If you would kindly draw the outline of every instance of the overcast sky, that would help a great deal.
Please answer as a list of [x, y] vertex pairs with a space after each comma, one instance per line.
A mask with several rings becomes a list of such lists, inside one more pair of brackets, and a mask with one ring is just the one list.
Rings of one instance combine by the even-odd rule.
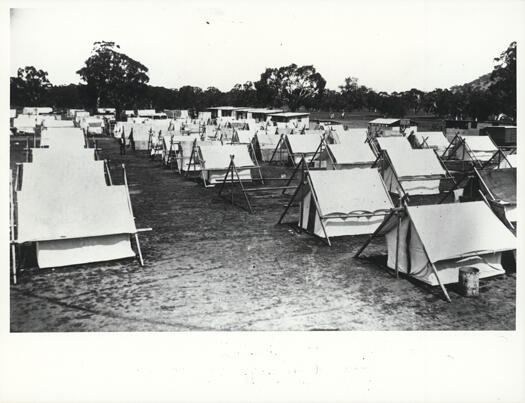
[[123, 52], [149, 67], [150, 84], [174, 88], [189, 84], [201, 87], [215, 86], [225, 92], [237, 83], [257, 80], [265, 68], [291, 64], [313, 64], [327, 81], [327, 88], [336, 89], [347, 76], [357, 77], [360, 83], [380, 91], [400, 91], [416, 88], [430, 90], [468, 82], [492, 70], [494, 58], [523, 33], [524, 3], [519, 1], [371, 2], [345, 4], [341, 3], [274, 2], [269, 0], [249, 5], [240, 2], [159, 4], [146, 6], [93, 6], [88, 8], [77, 5], [66, 8], [13, 9], [11, 13], [11, 74], [15, 75], [18, 67], [32, 65], [48, 72], [52, 84], [79, 83], [79, 77], [75, 73], [89, 56], [95, 40], [117, 41]]

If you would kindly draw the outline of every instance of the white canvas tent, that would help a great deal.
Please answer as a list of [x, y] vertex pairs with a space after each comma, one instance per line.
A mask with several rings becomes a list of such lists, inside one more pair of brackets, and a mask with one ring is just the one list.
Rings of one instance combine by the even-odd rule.
[[[406, 137], [402, 136], [397, 136], [393, 137], [378, 137], [370, 141], [371, 146], [375, 149], [376, 155], [382, 150], [388, 150], [386, 151], [394, 150], [399, 152], [404, 151], [408, 152], [408, 151], [412, 150], [410, 143]], [[374, 145], [374, 141], [377, 146], [376, 148]]]
[[490, 160], [494, 154], [498, 151], [497, 147], [488, 135], [484, 136], [466, 135], [462, 136], [458, 135], [451, 141], [448, 152], [448, 157], [456, 160], [473, 162], [478, 164]]
[[251, 144], [255, 134], [255, 130], [247, 129], [235, 129], [233, 133], [232, 142], [232, 143], [245, 144]]
[[442, 155], [449, 145], [450, 144], [443, 132], [437, 131], [432, 132], [414, 132], [414, 137], [416, 144], [418, 148], [431, 148], [435, 149], [438, 154]]
[[17, 117], [17, 110], [15, 109], [10, 109], [10, 118], [13, 119]]
[[[173, 134], [169, 134], [162, 136], [162, 160], [165, 165], [172, 165], [174, 161], [179, 171], [182, 171], [182, 160], [185, 156], [185, 163], [187, 164], [191, 155], [191, 150], [193, 141], [201, 137], [197, 134], [187, 135], [186, 136]], [[185, 143], [190, 147], [181, 147], [181, 143]], [[176, 133], [175, 131], [170, 133]]]
[[447, 178], [447, 173], [433, 149], [410, 149], [405, 150], [398, 148], [392, 148], [382, 153], [381, 170], [382, 176], [389, 191], [395, 194], [402, 195], [407, 193], [411, 195], [427, 195], [440, 193], [440, 185], [441, 181]]
[[32, 115], [47, 114], [51, 114], [54, 110], [50, 107], [24, 107], [23, 110], [23, 114]]
[[327, 168], [338, 169], [343, 169], [359, 167], [365, 168], [371, 166], [376, 159], [376, 157], [373, 152], [368, 143], [360, 141], [357, 137], [353, 142], [348, 141], [338, 144], [328, 144], [320, 157], [321, 161], [326, 162]]
[[[249, 154], [247, 145], [208, 145], [202, 144], [198, 146], [198, 161], [201, 166], [201, 176], [205, 184], [213, 184], [222, 183], [225, 175], [230, 165], [231, 160], [230, 156], [234, 155], [234, 163], [237, 169], [241, 181], [252, 181], [251, 168], [258, 168], [252, 160]], [[237, 181], [236, 176], [233, 180]], [[190, 166], [189, 170], [193, 169]]]
[[[317, 134], [309, 135], [296, 135], [289, 134], [285, 135], [282, 135], [280, 140], [273, 153], [272, 160], [275, 160], [275, 156], [279, 155], [278, 161], [282, 161], [286, 157], [290, 158], [291, 162], [295, 166], [304, 158], [306, 162], [310, 162], [321, 152], [323, 137]], [[281, 154], [285, 154], [284, 158]]]
[[60, 158], [61, 152], [50, 150], [40, 150], [40, 156], [54, 154], [56, 158], [42, 159], [30, 164], [23, 164], [22, 177], [17, 182], [21, 185], [17, 195], [17, 243], [35, 242], [36, 247], [39, 268], [64, 266], [131, 257], [135, 255], [131, 248], [130, 235], [137, 233], [132, 212], [127, 186], [107, 186], [104, 176], [104, 161], [95, 161], [87, 159], [76, 159], [74, 163], [67, 158]]
[[299, 227], [314, 235], [324, 238], [330, 245], [330, 237], [369, 234], [373, 233], [383, 221], [384, 216], [388, 214], [393, 205], [387, 190], [377, 170], [369, 168], [354, 170], [324, 170], [307, 171], [306, 176], [306, 185], [301, 185], [302, 192], [297, 191], [291, 199], [279, 221], [280, 223], [297, 196], [301, 192]]
[[42, 123], [42, 127], [45, 128], [73, 128], [75, 123], [71, 120], [59, 120], [52, 118], [45, 118]]
[[[459, 267], [473, 267], [478, 268], [480, 279], [505, 273], [501, 263], [501, 252], [516, 249], [516, 240], [512, 232], [501, 223], [484, 202], [476, 202], [413, 206], [405, 207], [399, 222], [395, 213], [389, 216], [374, 235], [385, 235], [387, 243], [388, 253], [387, 266], [392, 269], [396, 269], [432, 286], [441, 285], [446, 296], [450, 301], [444, 285], [458, 282]], [[358, 253], [362, 253], [363, 247]]]
[[37, 119], [35, 115], [22, 114], [17, 116], [17, 117], [13, 119], [13, 127], [17, 129], [17, 132], [29, 134], [34, 134], [37, 124], [39, 124]]
[[270, 160], [275, 149], [281, 137], [275, 134], [269, 133], [263, 130], [258, 130], [255, 136], [256, 140], [256, 147], [259, 153], [259, 158], [260, 156], [261, 161], [270, 161]]
[[41, 136], [40, 146], [43, 147], [68, 149], [73, 148], [83, 148], [85, 145], [85, 138], [82, 129], [78, 128], [48, 128], [42, 131]]

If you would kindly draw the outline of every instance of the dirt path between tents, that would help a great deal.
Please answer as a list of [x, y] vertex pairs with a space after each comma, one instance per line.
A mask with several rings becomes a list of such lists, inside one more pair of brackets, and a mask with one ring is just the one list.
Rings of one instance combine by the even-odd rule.
[[[109, 158], [115, 182], [122, 183], [121, 162], [126, 164], [134, 212], [138, 227], [152, 227], [153, 231], [140, 234], [145, 266], [140, 268], [136, 260], [131, 260], [55, 269], [22, 269], [18, 284], [10, 289], [11, 332], [94, 331], [265, 330], [303, 330], [326, 329], [353, 330], [494, 330], [515, 328], [515, 304], [516, 274], [512, 271], [501, 277], [482, 281], [481, 297], [472, 299], [464, 298], [451, 288], [452, 304], [444, 301], [438, 289], [430, 289], [405, 278], [397, 280], [384, 268], [370, 260], [354, 259], [353, 254], [364, 243], [365, 237], [348, 237], [335, 239], [331, 248], [318, 238], [296, 233], [289, 225], [275, 226], [286, 199], [256, 199], [257, 214], [251, 215], [217, 197], [217, 189], [206, 189], [196, 182], [188, 180], [152, 161], [143, 152], [119, 157], [117, 142], [111, 139], [99, 140], [103, 157]], [[11, 166], [23, 159], [22, 142], [11, 141]], [[367, 251], [367, 255], [380, 255], [386, 252], [384, 241], [378, 238]], [[277, 176], [290, 170], [265, 166], [264, 175]]]

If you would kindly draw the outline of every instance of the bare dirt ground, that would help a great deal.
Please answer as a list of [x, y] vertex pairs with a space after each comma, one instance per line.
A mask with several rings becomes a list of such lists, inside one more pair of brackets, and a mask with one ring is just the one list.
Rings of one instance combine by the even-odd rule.
[[[21, 268], [18, 285], [10, 287], [11, 332], [238, 330], [484, 330], [510, 330], [515, 328], [515, 305], [516, 273], [512, 271], [501, 277], [481, 281], [480, 298], [465, 298], [450, 286], [451, 305], [444, 300], [438, 288], [432, 289], [406, 278], [397, 279], [381, 265], [381, 256], [386, 253], [384, 240], [378, 239], [365, 251], [365, 255], [374, 259], [354, 259], [353, 255], [367, 237], [335, 238], [331, 248], [321, 240], [303, 233], [299, 234], [289, 225], [275, 226], [287, 198], [257, 199], [255, 216], [230, 205], [217, 196], [217, 189], [204, 189], [201, 184], [184, 178], [152, 161], [141, 151], [120, 157], [116, 140], [104, 139], [98, 142], [104, 158], [109, 158], [115, 183], [122, 184], [121, 163], [126, 164], [132, 202], [138, 228], [151, 226], [154, 230], [139, 235], [146, 266], [140, 267], [136, 259], [55, 269]], [[11, 140], [11, 166], [23, 159], [22, 142]], [[264, 175], [274, 177], [291, 170], [280, 167], [264, 167]]]

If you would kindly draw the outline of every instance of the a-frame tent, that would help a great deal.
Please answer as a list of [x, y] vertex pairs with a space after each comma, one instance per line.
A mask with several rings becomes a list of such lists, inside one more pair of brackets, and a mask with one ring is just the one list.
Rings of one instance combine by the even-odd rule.
[[368, 141], [371, 147], [376, 155], [377, 156], [384, 150], [392, 150], [401, 152], [404, 151], [408, 151], [412, 150], [412, 146], [406, 137], [402, 136], [393, 136], [389, 137], [381, 137], [369, 138]]
[[304, 135], [282, 134], [270, 161], [271, 162], [276, 160], [276, 155], [279, 155], [278, 161], [282, 161], [288, 159], [295, 168], [303, 158], [309, 163], [314, 161], [320, 154], [323, 151], [325, 142], [324, 137], [317, 134], [309, 135]]
[[[182, 148], [181, 144], [186, 143], [191, 150], [192, 145], [195, 140], [200, 138], [199, 134], [181, 135], [177, 135], [172, 132], [172, 134], [164, 135], [162, 139], [162, 160], [164, 165], [173, 168], [175, 165], [180, 173], [182, 169], [182, 161], [186, 155], [186, 165], [189, 161], [191, 151], [187, 151], [187, 147]], [[182, 152], [186, 150], [186, 153]]]
[[414, 148], [431, 148], [435, 149], [438, 155], [443, 155], [444, 151], [446, 150], [450, 143], [444, 134], [440, 131], [433, 131], [429, 132], [415, 132], [411, 134], [409, 140], [413, 138], [413, 144]]
[[[229, 144], [221, 145], [212, 145], [202, 144], [197, 147], [196, 163], [200, 164], [201, 172], [201, 177], [205, 186], [213, 185], [224, 182], [225, 175], [228, 171], [233, 158], [238, 175], [232, 180], [237, 181], [252, 181], [252, 170], [257, 170], [260, 179], [262, 174], [257, 163], [252, 160], [247, 145], [233, 145]], [[190, 165], [188, 171], [193, 170]]]
[[39, 268], [58, 267], [126, 258], [136, 256], [131, 247], [131, 236], [135, 236], [140, 261], [143, 265], [138, 238], [138, 232], [134, 220], [125, 172], [125, 185], [110, 186], [104, 179], [104, 161], [77, 160], [73, 165], [68, 159], [55, 158], [54, 161], [38, 162], [24, 165], [17, 176], [16, 193], [16, 238], [12, 242], [18, 245], [28, 243], [35, 243], [37, 260]]
[[443, 165], [439, 157], [433, 149], [402, 149], [390, 148], [392, 149], [382, 151], [378, 161], [378, 164], [383, 178], [387, 187], [390, 192], [401, 196], [406, 194], [413, 195], [428, 195], [439, 194], [443, 181], [448, 180], [453, 182], [454, 180]]
[[473, 192], [477, 190], [492, 209], [498, 218], [510, 229], [514, 231], [516, 229], [518, 212], [517, 207], [517, 199], [516, 195], [517, 189], [517, 179], [516, 168], [488, 169], [479, 169], [474, 168], [476, 175]]
[[393, 207], [392, 201], [380, 175], [376, 169], [366, 168], [362, 169], [332, 170], [306, 170], [304, 179], [291, 198], [278, 223], [282, 222], [289, 209], [297, 200], [300, 204], [299, 227], [307, 232], [325, 239], [330, 246], [330, 237], [369, 234], [373, 233]]
[[397, 272], [405, 273], [416, 279], [432, 286], [440, 285], [446, 297], [450, 301], [445, 285], [458, 282], [460, 267], [473, 267], [478, 268], [480, 279], [506, 273], [501, 264], [501, 252], [516, 250], [516, 239], [510, 230], [503, 225], [483, 201], [476, 202], [413, 206], [405, 206], [392, 212], [371, 236], [355, 256], [359, 256], [374, 237], [385, 235], [388, 253], [387, 266]]
[[[254, 140], [254, 147], [257, 157], [262, 161], [270, 161], [279, 142], [280, 136], [264, 130], [258, 130], [255, 135]], [[274, 159], [278, 158], [278, 155]]]
[[343, 143], [335, 144], [327, 144], [320, 156], [321, 164], [326, 164], [327, 169], [333, 169], [364, 168], [371, 167], [375, 161], [376, 157], [373, 152], [368, 143], [361, 141], [356, 137], [354, 141], [351, 142], [347, 140]]
[[450, 168], [449, 169], [460, 171], [470, 171], [473, 167], [482, 168], [499, 150], [490, 137], [490, 136], [463, 135], [457, 134], [451, 141], [449, 145], [441, 157]]

